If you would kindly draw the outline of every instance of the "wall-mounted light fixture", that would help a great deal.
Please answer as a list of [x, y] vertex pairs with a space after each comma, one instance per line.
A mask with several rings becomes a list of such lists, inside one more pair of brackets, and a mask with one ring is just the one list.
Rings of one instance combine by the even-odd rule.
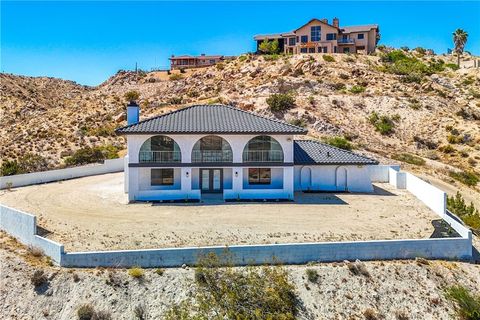
[[238, 177], [238, 171], [235, 171], [235, 177]]
[[287, 141], [292, 141], [292, 138], [288, 137], [290, 138], [287, 138]]
[[186, 176], [188, 179], [189, 175], [189, 171], [186, 171]]

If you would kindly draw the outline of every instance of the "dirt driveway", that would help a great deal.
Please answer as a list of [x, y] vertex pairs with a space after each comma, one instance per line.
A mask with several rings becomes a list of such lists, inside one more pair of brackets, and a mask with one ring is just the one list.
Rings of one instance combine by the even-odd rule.
[[114, 173], [71, 180], [67, 181], [0, 191], [0, 203], [37, 215], [40, 226], [48, 231], [47, 237], [63, 243], [67, 251], [128, 249], [217, 245], [360, 240], [414, 238], [429, 238], [434, 230], [432, 221], [440, 218], [405, 190], [395, 190], [387, 184], [376, 184], [376, 194], [296, 194], [297, 203], [231, 203], [197, 204], [157, 204], [143, 203], [127, 204], [127, 198], [123, 191], [123, 173]]

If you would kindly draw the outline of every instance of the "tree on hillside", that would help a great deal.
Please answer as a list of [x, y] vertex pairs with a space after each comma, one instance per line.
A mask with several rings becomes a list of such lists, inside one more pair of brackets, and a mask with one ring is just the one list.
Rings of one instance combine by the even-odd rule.
[[454, 47], [455, 45], [454, 51], [457, 55], [457, 64], [460, 68], [460, 57], [464, 50], [465, 45], [467, 41], [468, 35], [469, 34], [462, 29], [458, 29], [453, 33], [453, 37]]
[[133, 91], [127, 91], [129, 92], [125, 93], [125, 99], [130, 102], [134, 102], [139, 99], [140, 93], [137, 91], [131, 90]]
[[270, 41], [267, 39], [265, 39], [259, 46], [259, 50], [263, 53], [270, 54], [274, 54], [278, 53], [279, 49], [279, 43], [277, 39]]

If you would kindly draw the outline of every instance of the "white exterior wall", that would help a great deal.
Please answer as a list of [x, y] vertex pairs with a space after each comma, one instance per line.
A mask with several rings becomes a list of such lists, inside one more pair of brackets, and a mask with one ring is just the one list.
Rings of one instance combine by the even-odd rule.
[[346, 179], [347, 183], [346, 190], [352, 192], [373, 192], [373, 188], [370, 176], [369, 166], [363, 165], [327, 165], [305, 166], [296, 166], [294, 168], [294, 186], [296, 191], [304, 190], [321, 191], [345, 191], [345, 188], [341, 184], [344, 180], [344, 175], [343, 170], [346, 170], [347, 175]]

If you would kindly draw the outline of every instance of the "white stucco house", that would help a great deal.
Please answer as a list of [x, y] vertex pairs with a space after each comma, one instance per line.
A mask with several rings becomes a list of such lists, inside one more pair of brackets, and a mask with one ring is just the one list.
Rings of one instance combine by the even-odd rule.
[[312, 140], [295, 140], [293, 136], [307, 134], [305, 129], [277, 120], [271, 119], [230, 106], [222, 105], [195, 105], [144, 120], [139, 121], [139, 106], [131, 102], [127, 108], [127, 126], [117, 129], [117, 134], [126, 136], [128, 152], [125, 169], [125, 190], [128, 194], [130, 201], [161, 201], [165, 200], [198, 201], [207, 193], [217, 193], [226, 200], [253, 199], [271, 199], [294, 200], [294, 191], [330, 191], [373, 192], [368, 166], [377, 165], [377, 161], [358, 154], [337, 148]]

